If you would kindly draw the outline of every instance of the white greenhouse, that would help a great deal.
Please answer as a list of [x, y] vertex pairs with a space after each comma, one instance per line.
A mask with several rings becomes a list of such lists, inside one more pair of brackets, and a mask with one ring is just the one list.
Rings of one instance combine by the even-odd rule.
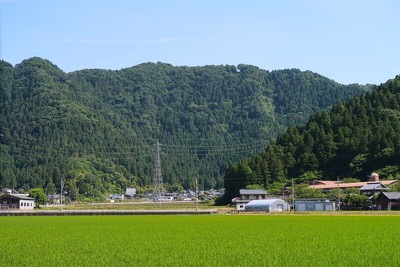
[[289, 204], [285, 201], [281, 199], [264, 199], [262, 200], [255, 200], [251, 201], [245, 205], [245, 211], [254, 212], [260, 211], [271, 212], [278, 212], [291, 210]]

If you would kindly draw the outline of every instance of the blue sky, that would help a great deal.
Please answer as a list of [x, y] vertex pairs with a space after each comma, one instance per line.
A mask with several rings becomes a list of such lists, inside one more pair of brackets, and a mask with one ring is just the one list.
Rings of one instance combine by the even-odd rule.
[[0, 58], [14, 65], [30, 57], [37, 56], [48, 59], [66, 72], [88, 68], [119, 69], [136, 65], [145, 62], [164, 62], [179, 66], [227, 65], [251, 64], [267, 70], [294, 68], [313, 71], [342, 83], [379, 84], [400, 74], [400, 1], [394, 0], [252, 0], [245, 1], [227, 0], [63, 0], [0, 0]]

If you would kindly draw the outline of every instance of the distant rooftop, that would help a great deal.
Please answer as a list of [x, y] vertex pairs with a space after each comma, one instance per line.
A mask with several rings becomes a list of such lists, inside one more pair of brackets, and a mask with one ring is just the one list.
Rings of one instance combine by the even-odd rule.
[[241, 189], [239, 191], [241, 196], [242, 195], [265, 195], [268, 193], [264, 190], [260, 189]]
[[1, 196], [2, 197], [10, 197], [15, 199], [28, 200], [33, 200], [35, 199], [27, 196], [28, 195], [22, 194], [6, 194]]
[[393, 200], [399, 200], [400, 198], [400, 192], [382, 192], [382, 194], [388, 198], [388, 199]]
[[375, 182], [373, 183], [368, 183], [359, 189], [362, 191], [375, 190], [386, 190], [390, 189], [383, 184], [380, 183], [382, 182]]
[[310, 188], [323, 189], [329, 190], [330, 189], [338, 188], [342, 189], [347, 188], [361, 188], [366, 185], [369, 184], [381, 184], [386, 186], [391, 185], [397, 182], [397, 180], [384, 180], [376, 182], [361, 182], [345, 183], [341, 183], [336, 181], [328, 180], [327, 181], [321, 180], [317, 180], [314, 184], [309, 186]]

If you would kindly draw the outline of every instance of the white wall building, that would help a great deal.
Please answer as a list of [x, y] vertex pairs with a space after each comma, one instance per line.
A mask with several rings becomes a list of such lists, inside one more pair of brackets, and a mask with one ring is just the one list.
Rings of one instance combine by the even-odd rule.
[[35, 205], [35, 200], [25, 195], [19, 194], [8, 194], [0, 196], [0, 209], [4, 210], [5, 209], [13, 209], [30, 210], [34, 209]]

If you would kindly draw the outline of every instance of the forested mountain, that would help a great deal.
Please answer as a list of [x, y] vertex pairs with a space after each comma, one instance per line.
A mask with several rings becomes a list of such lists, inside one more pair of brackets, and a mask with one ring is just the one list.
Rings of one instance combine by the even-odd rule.
[[65, 181], [65, 187], [72, 198], [83, 196], [97, 196], [107, 192], [119, 192], [127, 186], [146, 186], [151, 184], [156, 159], [155, 142], [160, 139], [163, 177], [167, 188], [193, 188], [195, 179], [199, 178], [200, 186], [207, 188], [223, 186], [222, 176], [228, 165], [259, 151], [288, 126], [303, 123], [315, 112], [328, 109], [334, 104], [371, 89], [357, 84], [345, 86], [310, 71], [303, 72], [296, 69], [269, 72], [250, 65], [228, 66], [179, 67], [161, 63], [147, 63], [116, 71], [95, 69], [89, 69], [66, 73], [47, 60], [32, 57], [14, 66], [4, 61], [0, 61], [1, 87], [1, 163], [0, 186], [27, 190], [32, 187], [44, 187], [51, 191], [60, 184], [61, 178]]
[[299, 182], [316, 179], [356, 178], [365, 181], [371, 172], [378, 172], [383, 179], [400, 179], [400, 75], [395, 78], [381, 85], [376, 89], [361, 96], [350, 99], [348, 103], [340, 103], [334, 106], [329, 113], [325, 111], [314, 114], [305, 125], [288, 128], [286, 132], [279, 135], [276, 140], [268, 145], [266, 149], [254, 156], [229, 167], [224, 177], [226, 191], [225, 202], [229, 202], [239, 189], [251, 185], [262, 185], [270, 188], [273, 183], [286, 183], [293, 178]]

